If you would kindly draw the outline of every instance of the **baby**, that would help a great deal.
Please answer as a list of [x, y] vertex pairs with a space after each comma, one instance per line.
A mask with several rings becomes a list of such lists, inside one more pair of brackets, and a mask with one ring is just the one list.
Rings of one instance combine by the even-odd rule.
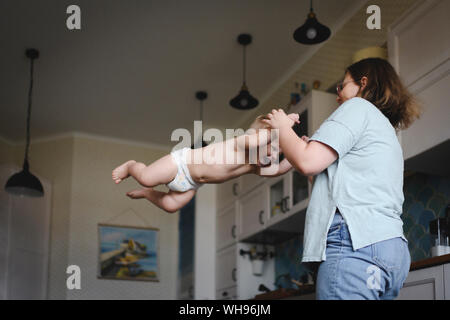
[[[157, 160], [148, 166], [133, 160], [129, 160], [113, 170], [112, 177], [116, 185], [131, 175], [145, 188], [128, 192], [127, 196], [134, 199], [146, 198], [160, 208], [170, 213], [176, 212], [190, 201], [200, 186], [206, 183], [221, 183], [245, 174], [253, 173], [262, 176], [276, 176], [284, 174], [292, 168], [291, 164], [285, 158], [280, 162], [277, 171], [272, 174], [264, 174], [263, 168], [268, 166], [267, 161], [259, 162], [249, 161], [250, 150], [254, 151], [261, 147], [267, 148], [267, 156], [271, 155], [270, 146], [271, 138], [270, 127], [261, 121], [266, 116], [258, 116], [245, 134], [220, 142], [213, 143], [202, 148], [193, 149], [183, 148], [175, 151]], [[171, 190], [168, 192], [161, 192], [153, 189], [156, 185], [165, 184]], [[292, 122], [292, 126], [299, 122], [299, 114], [293, 113], [288, 115]], [[204, 159], [199, 163], [195, 163], [194, 159]], [[226, 162], [225, 158], [232, 159], [231, 164]], [[238, 162], [236, 158], [246, 159]]]

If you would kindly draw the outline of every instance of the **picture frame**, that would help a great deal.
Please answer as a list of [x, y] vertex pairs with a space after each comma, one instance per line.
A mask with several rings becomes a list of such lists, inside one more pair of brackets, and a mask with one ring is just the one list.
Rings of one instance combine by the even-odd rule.
[[142, 227], [118, 225], [100, 223], [98, 226], [98, 255], [97, 278], [101, 279], [120, 280], [130, 280], [159, 282], [159, 229], [151, 227]]

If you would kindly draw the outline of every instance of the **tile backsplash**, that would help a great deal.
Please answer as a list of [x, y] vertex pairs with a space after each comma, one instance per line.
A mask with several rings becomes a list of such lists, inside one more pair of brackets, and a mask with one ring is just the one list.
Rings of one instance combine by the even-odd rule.
[[[432, 245], [429, 230], [429, 222], [439, 217], [445, 217], [445, 210], [450, 201], [450, 178], [419, 173], [415, 173], [406, 177], [404, 181], [404, 194], [403, 213], [401, 217], [404, 223], [403, 227], [404, 233], [409, 243], [409, 248], [412, 262], [424, 259], [431, 257], [431, 249]], [[303, 234], [276, 246], [275, 249], [275, 279], [279, 279], [276, 283], [283, 287], [296, 287], [284, 275], [288, 275], [292, 278], [298, 280], [305, 276], [310, 268], [307, 264], [301, 264], [301, 258], [303, 247]]]
[[405, 200], [403, 206], [403, 212], [402, 216], [404, 233], [409, 242], [409, 246], [412, 262], [431, 257], [431, 237], [429, 233], [429, 222], [437, 218], [441, 218], [445, 217], [445, 210], [450, 201], [450, 178], [419, 173], [406, 177], [404, 183], [404, 192]]

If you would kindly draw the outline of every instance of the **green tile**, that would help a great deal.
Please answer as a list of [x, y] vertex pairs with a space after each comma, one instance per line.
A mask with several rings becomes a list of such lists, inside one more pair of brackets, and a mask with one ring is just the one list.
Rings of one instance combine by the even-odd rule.
[[435, 217], [439, 216], [440, 211], [441, 213], [442, 208], [446, 206], [447, 202], [447, 201], [441, 194], [437, 193], [431, 198], [428, 204], [428, 208], [434, 212]]

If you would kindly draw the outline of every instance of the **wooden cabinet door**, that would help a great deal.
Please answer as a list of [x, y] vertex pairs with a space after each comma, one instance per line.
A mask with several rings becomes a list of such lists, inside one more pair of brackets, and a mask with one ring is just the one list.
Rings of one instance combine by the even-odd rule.
[[448, 263], [444, 265], [444, 286], [445, 290], [444, 295], [445, 300], [450, 300], [450, 263]]
[[242, 176], [241, 177], [241, 194], [244, 195], [256, 187], [264, 182], [266, 178], [259, 176], [255, 174], [247, 174]]
[[264, 224], [266, 220], [267, 212], [267, 197], [265, 185], [262, 185], [249, 193], [241, 197], [238, 202], [239, 202], [239, 239], [243, 239], [260, 231], [264, 228]]
[[231, 203], [231, 201], [236, 199], [239, 194], [240, 188], [240, 178], [237, 178], [233, 179], [217, 185], [217, 208], [220, 210], [227, 206]]
[[219, 213], [217, 217], [217, 241], [216, 246], [217, 250], [224, 248], [234, 243], [235, 243], [237, 237], [236, 214], [236, 205], [234, 201], [232, 204], [231, 204], [221, 211]]
[[399, 300], [444, 300], [444, 267], [440, 265], [441, 266], [431, 267], [410, 272], [398, 297], [396, 298]]
[[220, 290], [222, 289], [231, 287], [236, 285], [237, 276], [236, 259], [237, 252], [236, 251], [236, 245], [234, 245], [217, 253], [216, 266], [216, 290]]
[[423, 114], [408, 129], [401, 131], [398, 135], [403, 151], [403, 156], [405, 160], [425, 151], [449, 139], [450, 135], [450, 128], [449, 124], [450, 118], [449, 106], [450, 92], [450, 19], [447, 18], [450, 11], [450, 1], [444, 0], [431, 0], [429, 1], [419, 1], [397, 21], [390, 26], [388, 34], [388, 44], [389, 60], [398, 73], [405, 86], [417, 97], [423, 108]]

